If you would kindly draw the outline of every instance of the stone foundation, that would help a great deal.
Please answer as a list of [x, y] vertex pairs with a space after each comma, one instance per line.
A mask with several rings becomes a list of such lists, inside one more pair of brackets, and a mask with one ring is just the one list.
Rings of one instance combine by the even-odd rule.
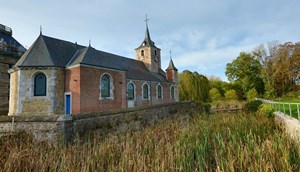
[[280, 127], [284, 129], [287, 134], [290, 135], [290, 136], [295, 142], [300, 143], [300, 121], [281, 112], [274, 112], [275, 116], [275, 121]]
[[185, 121], [191, 113], [199, 112], [194, 103], [188, 102], [181, 102], [179, 103], [174, 103], [162, 105], [148, 106], [150, 107], [132, 109], [108, 111], [103, 112], [87, 113], [72, 115], [34, 116], [6, 116], [0, 117], [0, 133], [24, 131], [32, 134], [36, 140], [47, 140], [52, 141], [62, 137], [67, 142], [74, 140], [75, 135], [80, 135], [93, 130], [102, 131], [106, 133], [113, 132], [124, 133], [128, 131], [134, 131], [139, 130], [146, 126], [156, 124], [172, 118], [179, 117]]

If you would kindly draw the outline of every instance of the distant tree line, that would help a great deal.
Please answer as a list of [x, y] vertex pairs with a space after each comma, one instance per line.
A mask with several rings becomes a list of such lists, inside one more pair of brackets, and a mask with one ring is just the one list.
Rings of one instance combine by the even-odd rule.
[[231, 83], [238, 85], [241, 89], [244, 98], [251, 93], [250, 90], [254, 90], [257, 91], [257, 94], [264, 97], [269, 98], [279, 97], [291, 91], [297, 90], [297, 83], [299, 79], [300, 61], [300, 43], [289, 43], [280, 44], [274, 41], [267, 44], [267, 46], [263, 45], [257, 46], [254, 50], [249, 53], [241, 52], [238, 57], [226, 66], [226, 75]]
[[275, 41], [269, 43], [266, 45], [260, 45], [256, 47], [249, 53], [241, 52], [238, 57], [231, 62], [227, 64], [225, 73], [228, 78], [228, 82], [221, 81], [220, 78], [213, 76], [207, 77], [196, 72], [193, 72], [186, 70], [179, 74], [179, 95], [181, 101], [188, 100], [206, 102], [210, 101], [231, 100], [252, 100], [256, 97], [274, 98], [282, 96], [292, 91], [297, 91], [300, 80], [300, 43], [291, 43], [289, 42], [281, 44]]

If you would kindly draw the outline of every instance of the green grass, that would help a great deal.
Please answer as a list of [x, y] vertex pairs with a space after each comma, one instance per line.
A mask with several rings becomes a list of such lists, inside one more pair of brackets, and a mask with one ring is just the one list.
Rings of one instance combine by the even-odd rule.
[[[294, 118], [298, 119], [298, 115], [297, 106], [296, 104], [290, 104], [292, 105], [286, 104], [280, 104], [280, 110], [280, 111], [288, 115], [290, 115], [289, 105], [290, 107], [291, 105], [291, 113]], [[300, 100], [298, 99], [279, 99], [274, 101], [277, 101], [275, 102], [288, 103], [298, 103], [300, 104]], [[278, 107], [279, 105], [277, 105], [276, 108], [277, 111], [279, 109]], [[299, 106], [300, 109], [300, 105]]]
[[298, 146], [275, 124], [273, 119], [267, 117], [266, 115], [258, 113], [232, 113], [230, 114], [217, 114], [208, 116], [204, 115], [195, 115], [187, 122], [176, 120], [169, 121], [153, 126], [148, 127], [139, 132], [129, 133], [121, 135], [110, 135], [104, 138], [99, 136], [97, 132], [90, 133], [73, 145], [65, 147], [58, 143], [34, 143], [27, 135], [21, 134], [16, 137], [0, 140], [0, 169], [4, 171], [300, 171], [300, 159]]

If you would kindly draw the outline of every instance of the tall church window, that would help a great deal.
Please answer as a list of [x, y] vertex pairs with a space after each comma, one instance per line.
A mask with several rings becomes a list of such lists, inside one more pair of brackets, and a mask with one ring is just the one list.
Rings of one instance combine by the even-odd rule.
[[141, 56], [144, 56], [144, 50], [141, 50]]
[[171, 99], [175, 99], [175, 93], [174, 86], [171, 86], [170, 95], [171, 93]]
[[144, 84], [143, 87], [143, 99], [149, 99], [149, 86], [146, 84]]
[[47, 82], [46, 76], [42, 73], [37, 74], [34, 78], [34, 96], [46, 96], [46, 80]]
[[128, 101], [129, 100], [133, 100], [134, 98], [134, 84], [132, 83], [128, 83], [127, 86]]
[[107, 74], [106, 74], [102, 76], [101, 79], [101, 84], [100, 82], [101, 86], [101, 96], [102, 98], [109, 97], [111, 96], [110, 91], [110, 87], [111, 83], [110, 85], [111, 80], [110, 76]]
[[162, 86], [159, 84], [157, 87], [157, 98], [160, 99], [162, 98]]
[[157, 50], [154, 51], [155, 56], [157, 56]]

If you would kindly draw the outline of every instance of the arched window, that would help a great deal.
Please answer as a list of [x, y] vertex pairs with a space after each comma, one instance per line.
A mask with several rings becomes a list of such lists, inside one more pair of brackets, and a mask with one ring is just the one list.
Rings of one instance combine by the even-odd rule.
[[47, 84], [46, 80], [47, 82], [46, 76], [42, 73], [37, 74], [34, 78], [34, 96], [46, 96], [46, 82]]
[[144, 50], [141, 50], [141, 56], [144, 56]]
[[132, 83], [128, 83], [127, 86], [128, 101], [129, 100], [133, 100], [134, 98], [134, 84]]
[[154, 51], [155, 56], [157, 56], [157, 50]]
[[146, 84], [144, 84], [143, 87], [143, 99], [149, 99], [149, 86]]
[[110, 84], [111, 80], [109, 75], [107, 74], [106, 74], [102, 76], [101, 79], [101, 84], [100, 82], [101, 86], [101, 97], [108, 97], [112, 96], [110, 94]]
[[174, 86], [171, 86], [171, 91], [170, 89], [171, 95], [171, 99], [175, 99]]
[[162, 87], [163, 86], [159, 85], [157, 87], [157, 98], [160, 99], [162, 98]]

